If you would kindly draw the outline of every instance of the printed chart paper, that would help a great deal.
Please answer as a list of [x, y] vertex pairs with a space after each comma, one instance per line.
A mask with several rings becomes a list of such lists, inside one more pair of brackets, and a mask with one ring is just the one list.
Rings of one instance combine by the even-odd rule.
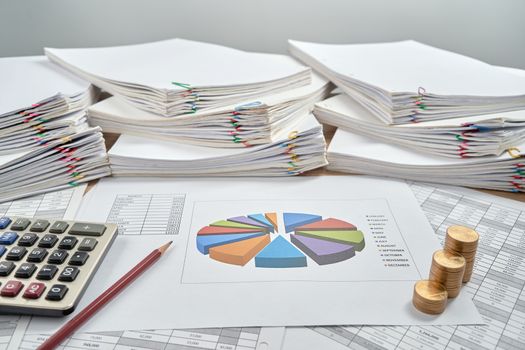
[[440, 241], [444, 241], [447, 226], [458, 224], [475, 228], [480, 235], [480, 240], [472, 280], [464, 287], [462, 292], [471, 297], [482, 315], [484, 325], [467, 326], [463, 325], [411, 327], [401, 326], [354, 326], [316, 327], [312, 328], [317, 334], [305, 328], [287, 328], [284, 349], [303, 349], [307, 347], [329, 349], [410, 349], [418, 348], [441, 349], [525, 349], [525, 266], [523, 248], [525, 224], [525, 204], [471, 190], [414, 183], [411, 187]]
[[[252, 327], [254, 328], [223, 328], [171, 330], [157, 330], [123, 331], [91, 333], [77, 333], [63, 342], [58, 349], [63, 350], [86, 349], [110, 349], [129, 350], [133, 349], [150, 350], [166, 349], [171, 350], [207, 350], [211, 349], [230, 350], [255, 350], [259, 349], [272, 350], [280, 350], [285, 332], [285, 327], [263, 328]], [[25, 350], [36, 349], [48, 336], [26, 334], [19, 348]]]
[[[360, 177], [311, 177], [296, 179], [196, 179], [105, 179], [98, 184], [90, 198], [82, 207], [78, 220], [105, 221], [117, 201], [123, 195], [168, 195], [179, 198], [185, 196], [183, 214], [177, 234], [159, 234], [119, 235], [77, 310], [93, 299], [151, 250], [173, 238], [174, 245], [158, 264], [85, 325], [82, 330], [90, 332], [132, 329], [144, 329], [359, 324], [475, 324], [480, 322], [480, 317], [466, 292], [451, 302], [444, 314], [430, 317], [417, 311], [410, 305], [414, 281], [427, 277], [433, 252], [439, 248], [439, 243], [407, 185], [401, 182]], [[49, 333], [68, 320], [64, 319], [34, 318], [29, 327], [30, 333]]]

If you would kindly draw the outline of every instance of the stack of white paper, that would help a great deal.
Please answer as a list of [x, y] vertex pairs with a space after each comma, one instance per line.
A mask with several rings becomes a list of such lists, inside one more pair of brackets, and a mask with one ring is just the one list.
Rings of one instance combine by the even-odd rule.
[[289, 48], [291, 53], [320, 72], [384, 122], [390, 124], [404, 124], [414, 122], [473, 116], [525, 109], [525, 78], [502, 70], [478, 60], [432, 47], [413, 41], [368, 44], [336, 45], [289, 41]]
[[58, 49], [46, 48], [45, 52], [49, 58], [99, 87], [141, 109], [166, 117], [171, 117], [203, 111], [220, 106], [224, 106], [256, 96], [278, 92], [309, 84], [311, 70], [288, 56], [246, 52], [217, 45], [180, 39], [172, 39], [157, 42], [135, 45], [101, 48], [67, 49]]
[[166, 141], [161, 141], [127, 135], [122, 135], [108, 153], [110, 160], [113, 175], [140, 176], [171, 176], [176, 175], [199, 176], [211, 175], [226, 176], [273, 176], [294, 175], [326, 165], [325, 150], [325, 142], [322, 132], [322, 127], [309, 111], [305, 108], [296, 112], [293, 118], [296, 122], [285, 130], [278, 131], [275, 137], [275, 141], [267, 144], [244, 148], [210, 148]]
[[87, 128], [71, 135], [49, 141], [32, 150], [0, 156], [0, 182], [2, 186], [0, 194], [0, 202], [23, 197], [35, 194], [64, 188], [105, 176], [110, 175], [104, 141], [100, 128]]
[[383, 142], [402, 145], [410, 148], [415, 152], [424, 152], [448, 157], [463, 158], [500, 155], [508, 149], [516, 146], [525, 143], [525, 110], [486, 115], [399, 125], [387, 125], [345, 93], [317, 103], [314, 110], [314, 114], [320, 122], [338, 127], [366, 137], [371, 137]]
[[296, 122], [296, 118], [302, 116], [293, 113], [304, 107], [313, 108], [314, 103], [325, 98], [332, 89], [332, 85], [327, 80], [316, 74], [312, 74], [312, 82], [308, 85], [274, 94], [257, 97], [233, 105], [211, 109], [175, 118], [167, 118], [136, 108], [114, 97], [102, 101], [90, 107], [88, 111], [90, 125], [98, 125], [106, 132], [122, 133], [159, 138], [203, 146], [220, 147], [247, 147], [253, 145], [275, 142], [278, 134]]
[[89, 83], [78, 78], [50, 61], [44, 56], [22, 57], [0, 58], [0, 126], [0, 155], [28, 150], [48, 141], [73, 134], [80, 125], [85, 124], [84, 110], [95, 100], [96, 94], [95, 90]]
[[[522, 153], [515, 149], [498, 156], [468, 159], [456, 159], [419, 153], [407, 148], [387, 143], [339, 129], [335, 134], [329, 147], [327, 155], [329, 163], [329, 169], [339, 171], [355, 173], [408, 179], [413, 180], [481, 188], [520, 192], [525, 191], [525, 164]], [[520, 149], [525, 149], [524, 143]]]

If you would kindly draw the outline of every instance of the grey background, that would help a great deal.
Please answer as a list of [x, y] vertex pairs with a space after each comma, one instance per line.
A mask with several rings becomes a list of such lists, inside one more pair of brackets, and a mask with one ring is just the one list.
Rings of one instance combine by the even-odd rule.
[[212, 42], [252, 51], [285, 53], [287, 38], [320, 42], [341, 43], [374, 42], [411, 39], [472, 56], [493, 64], [525, 68], [525, 0], [360, 0], [183, 0], [0, 0], [0, 56], [8, 56], [42, 54], [42, 47], [86, 47], [136, 43], [176, 37]]

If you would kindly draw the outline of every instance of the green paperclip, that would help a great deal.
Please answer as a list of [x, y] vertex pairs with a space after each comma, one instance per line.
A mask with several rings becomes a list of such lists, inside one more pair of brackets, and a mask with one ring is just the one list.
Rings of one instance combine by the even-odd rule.
[[185, 89], [187, 90], [191, 90], [191, 85], [189, 84], [174, 82], [171, 83], [173, 84], [180, 87]]

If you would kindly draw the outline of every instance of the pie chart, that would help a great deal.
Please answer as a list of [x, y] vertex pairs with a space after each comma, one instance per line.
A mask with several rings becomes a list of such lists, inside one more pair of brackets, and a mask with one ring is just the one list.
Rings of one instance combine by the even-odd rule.
[[363, 233], [354, 225], [346, 221], [330, 217], [326, 218], [314, 214], [285, 212], [281, 214], [276, 212], [270, 212], [233, 217], [216, 221], [202, 228], [197, 232], [196, 243], [198, 251], [212, 259], [222, 263], [244, 266], [254, 258], [256, 268], [295, 268], [308, 266], [308, 258], [318, 265], [326, 265], [341, 262], [352, 258], [365, 247], [365, 241]]

